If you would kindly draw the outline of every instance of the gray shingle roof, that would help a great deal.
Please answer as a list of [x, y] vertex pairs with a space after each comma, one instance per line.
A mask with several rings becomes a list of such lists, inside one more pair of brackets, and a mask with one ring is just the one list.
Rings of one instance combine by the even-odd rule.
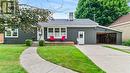
[[53, 19], [55, 20], [50, 20], [47, 22], [41, 22], [37, 23], [41, 26], [47, 27], [51, 26], [49, 27], [54, 27], [56, 26], [59, 27], [57, 26], [62, 27], [94, 27], [98, 26], [98, 23], [95, 22], [89, 19], [75, 19], [72, 21], [71, 21], [67, 19]]

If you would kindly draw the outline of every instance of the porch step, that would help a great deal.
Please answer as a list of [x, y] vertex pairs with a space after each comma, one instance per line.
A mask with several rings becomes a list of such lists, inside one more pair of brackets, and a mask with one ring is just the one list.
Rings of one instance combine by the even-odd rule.
[[55, 45], [59, 44], [57, 45], [74, 45], [74, 42], [70, 41], [62, 42], [57, 41], [59, 42], [53, 42], [45, 41], [45, 44]]
[[32, 45], [32, 47], [37, 47], [39, 45], [38, 41], [34, 41]]

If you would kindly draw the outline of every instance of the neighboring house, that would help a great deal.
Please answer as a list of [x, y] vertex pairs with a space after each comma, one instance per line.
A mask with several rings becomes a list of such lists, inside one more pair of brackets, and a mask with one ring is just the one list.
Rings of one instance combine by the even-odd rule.
[[129, 32], [130, 28], [130, 13], [128, 14], [123, 16], [118, 19], [113, 23], [109, 26], [111, 28], [122, 31], [122, 39], [123, 41], [128, 40], [130, 39], [130, 30]]
[[[4, 34], [2, 33], [0, 33], [0, 43], [25, 43], [23, 42], [27, 39], [33, 39], [34, 41], [38, 40], [34, 38], [37, 38], [37, 35], [34, 34], [37, 34], [37, 30], [33, 32], [26, 33], [20, 30], [16, 29], [5, 28], [5, 30], [6, 30]], [[14, 13], [15, 13], [15, 8], [16, 8], [18, 4], [18, 0], [0, 0], [0, 14], [1, 12], [3, 16], [4, 15], [7, 17]]]
[[0, 0], [0, 13], [1, 13], [8, 16], [13, 13], [15, 13], [15, 9], [16, 9], [18, 4], [18, 0]]

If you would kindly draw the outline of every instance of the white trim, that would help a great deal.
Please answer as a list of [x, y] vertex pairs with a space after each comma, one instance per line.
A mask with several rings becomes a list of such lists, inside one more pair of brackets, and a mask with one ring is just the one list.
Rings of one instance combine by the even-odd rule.
[[44, 27], [40, 27], [42, 28], [37, 29], [37, 40], [44, 40]]
[[[65, 28], [65, 32], [66, 36], [65, 34], [66, 37], [65, 37], [67, 40], [67, 27], [47, 27], [47, 39], [51, 38], [50, 37], [48, 33], [49, 33], [49, 28], [53, 28], [53, 35], [56, 39], [60, 39], [62, 37], [61, 34], [61, 28]], [[59, 37], [55, 37], [55, 28], [59, 28], [60, 37], [59, 35]]]
[[[77, 41], [79, 45], [84, 44], [85, 44], [85, 31], [78, 31], [78, 36]], [[83, 35], [81, 39], [80, 34], [82, 34]]]
[[[17, 36], [13, 36], [13, 31], [11, 31], [11, 36], [7, 36], [7, 32], [5, 30], [5, 38], [18, 38], [18, 33], [19, 35], [18, 29], [16, 29], [17, 31]], [[5, 29], [7, 29], [6, 27]], [[11, 29], [10, 27], [9, 29]]]
[[42, 33], [41, 31], [42, 35], [41, 40], [44, 40], [44, 27], [42, 27]]
[[39, 36], [41, 33], [41, 29], [39, 28], [37, 28], [37, 40], [40, 40], [40, 36]]

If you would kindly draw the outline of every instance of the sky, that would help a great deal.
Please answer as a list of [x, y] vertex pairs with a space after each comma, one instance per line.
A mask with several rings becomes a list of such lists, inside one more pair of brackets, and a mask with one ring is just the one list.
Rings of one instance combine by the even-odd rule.
[[74, 12], [75, 11], [77, 6], [78, 0], [19, 0], [19, 3], [22, 4], [26, 4], [37, 7], [41, 8], [48, 9], [52, 10], [54, 12], [53, 17], [56, 19], [67, 19], [68, 17], [68, 13], [70, 12]]

